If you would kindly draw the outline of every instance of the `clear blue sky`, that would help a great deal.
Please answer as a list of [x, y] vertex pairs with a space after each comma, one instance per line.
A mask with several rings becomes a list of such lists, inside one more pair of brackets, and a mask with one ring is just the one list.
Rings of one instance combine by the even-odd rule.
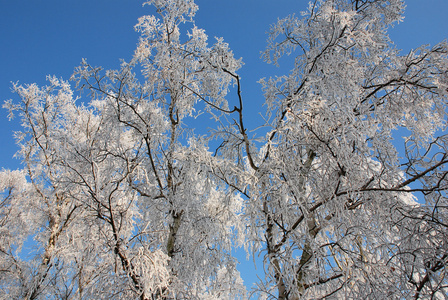
[[[138, 17], [154, 12], [148, 7], [141, 7], [142, 1], [135, 0], [0, 0], [0, 102], [17, 96], [11, 93], [11, 82], [45, 84], [45, 77], [52, 74], [67, 80], [83, 58], [87, 58], [90, 63], [108, 69], [119, 68], [119, 58], [130, 60], [139, 36], [133, 29]], [[273, 66], [267, 65], [259, 59], [259, 52], [264, 49], [266, 37], [265, 33], [276, 20], [291, 13], [298, 13], [306, 7], [307, 0], [196, 0], [199, 7], [195, 24], [205, 29], [209, 37], [222, 36], [234, 51], [236, 57], [242, 57], [245, 65], [241, 71], [245, 111], [252, 123], [246, 121], [246, 127], [254, 129], [258, 112], [262, 109], [263, 99], [257, 81], [262, 77], [267, 77], [279, 70]], [[398, 48], [402, 49], [406, 52], [423, 44], [434, 44], [448, 38], [448, 0], [408, 0], [405, 21], [394, 28], [391, 32], [391, 36]], [[5, 168], [15, 169], [20, 167], [20, 161], [11, 158], [17, 150], [11, 132], [20, 128], [17, 120], [10, 123], [7, 119], [7, 111], [0, 108], [0, 169]], [[243, 274], [247, 281], [251, 281], [247, 274]]]

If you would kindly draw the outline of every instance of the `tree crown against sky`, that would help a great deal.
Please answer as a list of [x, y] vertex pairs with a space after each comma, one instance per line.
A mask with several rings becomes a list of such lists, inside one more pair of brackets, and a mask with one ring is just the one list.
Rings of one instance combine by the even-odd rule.
[[[197, 5], [191, 0], [156, 0], [148, 2], [156, 14], [140, 18], [135, 28], [141, 37], [131, 59], [115, 70], [104, 70], [84, 60], [71, 77], [80, 94], [66, 81], [49, 76], [47, 86], [14, 84], [17, 99], [5, 102], [5, 108], [22, 121], [22, 130], [16, 134], [23, 170], [0, 172], [1, 204], [0, 289], [7, 297], [32, 299], [43, 298], [235, 299], [249, 297], [238, 272], [233, 250], [239, 246], [263, 260], [263, 273], [253, 292], [259, 298], [292, 299], [341, 298], [443, 298], [447, 292], [446, 265], [448, 257], [446, 179], [446, 104], [448, 89], [448, 63], [446, 42], [402, 54], [393, 47], [386, 30], [403, 18], [403, 1], [363, 0], [311, 1], [305, 13], [281, 18], [270, 29], [264, 60], [277, 65], [287, 53], [292, 58], [284, 75], [261, 79], [265, 102], [265, 126], [254, 141], [247, 121], [241, 73], [242, 64], [222, 38], [208, 39], [205, 31], [194, 24]], [[407, 135], [402, 149], [391, 140], [393, 132]], [[190, 130], [197, 117], [211, 130]], [[32, 238], [35, 250], [22, 253]]]

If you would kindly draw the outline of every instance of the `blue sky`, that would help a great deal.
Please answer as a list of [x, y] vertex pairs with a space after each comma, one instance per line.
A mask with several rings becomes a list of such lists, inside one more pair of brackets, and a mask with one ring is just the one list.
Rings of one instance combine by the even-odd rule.
[[[107, 69], [119, 68], [119, 58], [130, 60], [139, 36], [133, 29], [138, 17], [153, 12], [149, 7], [142, 7], [142, 1], [133, 0], [0, 0], [0, 102], [17, 96], [11, 93], [11, 82], [45, 84], [45, 76], [52, 75], [68, 79], [76, 66], [80, 64], [82, 58], [87, 58], [90, 63]], [[264, 49], [266, 37], [265, 33], [276, 20], [291, 13], [298, 13], [306, 7], [306, 0], [196, 0], [199, 7], [195, 24], [205, 29], [210, 38], [221, 36], [229, 43], [236, 57], [242, 57], [245, 64], [241, 72], [245, 112], [249, 121], [245, 121], [247, 128], [254, 128], [260, 120], [257, 116], [262, 109], [263, 99], [259, 86], [256, 82], [262, 77], [267, 77], [280, 71], [275, 67], [266, 64], [259, 59], [260, 51]], [[406, 52], [423, 44], [434, 44], [448, 38], [448, 0], [408, 0], [405, 21], [394, 28], [390, 33], [392, 39], [399, 48]], [[0, 168], [15, 169], [20, 167], [20, 161], [11, 158], [17, 150], [11, 131], [20, 129], [18, 120], [8, 121], [6, 109], [0, 109]]]
[[[148, 6], [142, 7], [142, 1], [136, 0], [0, 0], [0, 102], [15, 97], [11, 92], [11, 82], [45, 84], [45, 76], [52, 75], [68, 79], [76, 66], [80, 64], [82, 58], [87, 58], [91, 64], [108, 68], [118, 68], [120, 58], [129, 60], [137, 43], [138, 35], [133, 29], [138, 17], [153, 12]], [[265, 33], [276, 20], [291, 13], [298, 13], [305, 8], [307, 0], [198, 0], [199, 9], [196, 19], [196, 24], [205, 29], [210, 38], [221, 36], [229, 43], [236, 57], [242, 57], [245, 65], [240, 72], [242, 79], [245, 113], [250, 120], [259, 125], [260, 119], [256, 120], [263, 101], [259, 86], [256, 82], [262, 77], [267, 77], [280, 71], [275, 67], [266, 64], [259, 59], [259, 52], [264, 49], [266, 37]], [[405, 21], [394, 28], [391, 35], [398, 48], [408, 51], [422, 44], [434, 44], [448, 37], [448, 0], [408, 0]], [[20, 129], [17, 120], [8, 122], [6, 109], [0, 109], [0, 168], [20, 168], [19, 161], [12, 159], [12, 155], [17, 151], [11, 131]], [[256, 127], [247, 122], [249, 128]]]

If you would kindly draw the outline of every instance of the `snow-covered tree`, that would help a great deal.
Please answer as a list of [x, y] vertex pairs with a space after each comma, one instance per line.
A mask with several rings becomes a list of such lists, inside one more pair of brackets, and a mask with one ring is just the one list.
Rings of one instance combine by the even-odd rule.
[[[269, 277], [264, 286], [268, 294], [275, 286], [279, 299], [349, 298], [354, 299], [389, 299], [437, 297], [447, 294], [445, 272], [448, 253], [447, 242], [447, 207], [446, 190], [447, 138], [445, 134], [448, 74], [447, 43], [442, 43], [431, 48], [422, 47], [406, 55], [400, 55], [387, 36], [387, 28], [402, 18], [404, 4], [399, 0], [355, 1], [312, 1], [300, 19], [290, 15], [271, 27], [267, 48], [263, 55], [265, 61], [277, 64], [284, 54], [297, 54], [290, 73], [282, 77], [261, 80], [272, 122], [264, 147], [259, 152], [252, 182], [248, 183], [251, 192], [246, 213], [252, 216], [252, 239], [265, 241], [255, 245], [257, 251], [264, 249]], [[401, 155], [392, 139], [394, 131], [406, 137], [405, 148]]]
[[[14, 87], [21, 101], [6, 103], [12, 114], [19, 112], [25, 130], [17, 136], [26, 169], [15, 173], [2, 172], [2, 233], [2, 290], [10, 297], [33, 299], [68, 298], [113, 299], [222, 298], [233, 299], [244, 292], [231, 250], [240, 221], [237, 215], [242, 208], [242, 196], [229, 190], [228, 186], [213, 174], [213, 167], [220, 164], [207, 149], [204, 139], [184, 131], [184, 119], [195, 113], [194, 104], [202, 99], [210, 110], [228, 109], [225, 97], [228, 87], [234, 79], [222, 69], [224, 64], [228, 72], [234, 72], [241, 64], [221, 40], [209, 47], [204, 31], [192, 25], [181, 41], [179, 25], [190, 22], [197, 8], [192, 1], [151, 1], [157, 8], [161, 18], [150, 16], [141, 18], [136, 28], [142, 34], [132, 62], [122, 64], [121, 70], [104, 72], [83, 62], [72, 78], [90, 92], [91, 100], [86, 106], [77, 104], [68, 82], [49, 77], [49, 86], [40, 88], [35, 85]], [[39, 247], [31, 259], [18, 257], [20, 247], [31, 235]], [[142, 71], [144, 81], [140, 83], [133, 71], [136, 67]]]
[[[204, 30], [197, 28], [193, 20], [197, 8], [192, 0], [152, 0], [146, 3], [155, 7], [158, 15], [141, 17], [135, 29], [142, 34], [131, 62], [122, 62], [120, 70], [103, 70], [84, 61], [71, 78], [80, 91], [77, 98], [68, 82], [50, 76], [46, 87], [14, 85], [19, 100], [5, 102], [11, 118], [18, 113], [24, 129], [16, 135], [24, 170], [0, 172], [0, 289], [5, 299], [235, 299], [249, 297], [236, 268], [237, 262], [232, 250], [243, 245], [250, 254], [263, 258], [265, 275], [256, 286], [257, 297], [279, 299], [447, 299], [448, 280], [445, 276], [448, 254], [447, 147], [448, 44], [443, 43], [401, 55], [387, 36], [387, 29], [402, 18], [405, 3], [399, 0], [313, 0], [299, 18], [293, 14], [272, 25], [263, 58], [269, 63], [280, 64], [284, 55], [296, 55], [288, 75], [260, 80], [265, 96], [266, 126], [255, 142], [248, 135], [243, 113], [242, 84], [238, 71], [242, 64], [220, 37], [210, 45]], [[192, 131], [189, 124], [201, 109], [212, 116], [209, 133]], [[404, 147], [392, 137], [398, 135], [405, 137]]]

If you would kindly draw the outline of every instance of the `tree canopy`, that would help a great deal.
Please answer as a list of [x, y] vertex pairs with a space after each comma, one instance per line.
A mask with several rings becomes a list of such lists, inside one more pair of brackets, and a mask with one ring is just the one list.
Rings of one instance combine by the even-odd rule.
[[[397, 50], [386, 31], [403, 18], [404, 4], [402, 0], [313, 0], [300, 16], [291, 15], [272, 25], [262, 57], [267, 63], [281, 64], [283, 55], [293, 56], [288, 74], [259, 80], [264, 93], [265, 125], [253, 137], [248, 131], [254, 129], [245, 119], [243, 83], [238, 73], [243, 64], [222, 37], [209, 41], [205, 30], [197, 27], [193, 19], [198, 8], [193, 0], [151, 0], [145, 3], [156, 8], [157, 16], [142, 16], [135, 27], [141, 36], [131, 61], [123, 61], [118, 70], [104, 70], [84, 60], [69, 81], [48, 76], [48, 86], [14, 84], [16, 99], [4, 102], [10, 118], [20, 117], [23, 131], [15, 133], [24, 168], [0, 171], [0, 298], [6, 299], [246, 299], [253, 295], [261, 299], [446, 299], [448, 291], [447, 269], [448, 251], [447, 146], [448, 46], [446, 41], [431, 47], [423, 46], [403, 55]], [[245, 286], [239, 274], [234, 249], [241, 247], [249, 254], [263, 259], [263, 275], [253, 290]], [[192, 120], [204, 112], [210, 119], [195, 131]], [[24, 245], [31, 241], [37, 248], [26, 257], [21, 256]], [[395, 133], [406, 138], [403, 146], [392, 139]]]

